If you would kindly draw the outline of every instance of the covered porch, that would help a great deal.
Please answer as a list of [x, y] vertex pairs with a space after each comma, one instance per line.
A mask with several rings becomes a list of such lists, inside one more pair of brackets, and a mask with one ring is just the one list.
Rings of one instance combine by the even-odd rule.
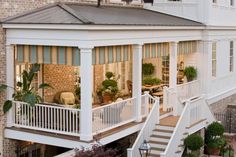
[[[178, 76], [178, 71], [182, 69], [186, 66], [192, 65], [198, 67], [197, 57], [200, 52], [198, 43], [201, 39], [200, 25], [193, 26], [194, 22], [186, 26], [173, 26], [173, 28], [163, 28], [159, 26], [155, 26], [151, 29], [147, 26], [142, 26], [136, 27], [132, 25], [122, 28], [110, 25], [101, 27], [100, 25], [76, 25], [64, 27], [58, 24], [48, 25], [36, 25], [14, 24], [5, 22], [4, 26], [7, 30], [7, 84], [13, 86], [21, 79], [20, 75], [23, 70], [28, 68], [34, 63], [39, 63], [41, 66], [41, 70], [35, 80], [35, 88], [42, 82], [49, 83], [54, 89], [38, 90], [44, 101], [32, 108], [23, 102], [19, 102], [15, 101], [12, 110], [7, 114], [8, 128], [14, 127], [18, 128], [42, 131], [52, 133], [75, 136], [82, 141], [93, 141], [96, 134], [97, 135], [108, 131], [134, 122], [140, 123], [148, 114], [151, 108], [156, 105], [165, 110], [171, 109], [175, 111], [174, 103], [170, 103], [171, 94], [175, 93], [177, 88], [177, 84], [188, 85], [182, 76]], [[120, 94], [109, 101], [104, 103], [104, 96], [102, 100], [98, 93], [107, 72], [113, 72], [115, 76]], [[161, 80], [151, 84], [143, 84], [144, 77], [142, 71], [142, 64], [152, 63], [155, 70], [149, 77]], [[158, 97], [163, 97], [163, 107], [158, 106], [160, 105]], [[70, 92], [74, 97], [72, 101], [67, 99]], [[8, 90], [8, 98], [11, 99], [12, 90]], [[165, 92], [165, 87], [170, 87], [167, 89], [175, 92]], [[79, 87], [80, 94], [75, 93]], [[149, 93], [143, 93], [148, 89]], [[131, 82], [129, 87], [127, 81]], [[131, 133], [126, 132], [127, 135]]]
[[[43, 99], [42, 103], [37, 105], [33, 108], [23, 102], [15, 102], [11, 114], [12, 126], [17, 127], [67, 135], [77, 136], [82, 140], [92, 140], [97, 135], [133, 122], [141, 122], [148, 114], [155, 103], [159, 106], [160, 111], [169, 111], [174, 109], [174, 106], [165, 106], [156, 99], [160, 97], [162, 102], [163, 96], [168, 94], [165, 90], [177, 87], [180, 91], [182, 86], [189, 88], [189, 83], [185, 83], [184, 76], [182, 82], [178, 82], [179, 79], [178, 72], [180, 70], [169, 72], [178, 67], [184, 62], [188, 62], [192, 56], [196, 55], [197, 41], [188, 41], [180, 43], [159, 43], [153, 44], [106, 46], [91, 48], [83, 54], [83, 49], [74, 47], [58, 46], [20, 45], [12, 45], [14, 52], [14, 60], [13, 65], [15, 70], [14, 79], [14, 85], [23, 78], [21, 72], [31, 67], [35, 63], [41, 64], [41, 69], [37, 74], [32, 84], [39, 93]], [[107, 72], [111, 72], [118, 76], [113, 78], [117, 81], [119, 93], [107, 102], [104, 101], [104, 95], [98, 93]], [[146, 77], [142, 71], [145, 64], [151, 64], [154, 68], [153, 73]], [[37, 90], [39, 83], [49, 83], [54, 88], [42, 90]], [[83, 120], [85, 118], [87, 133], [88, 129], [91, 133], [89, 138], [81, 135], [83, 128]], [[144, 81], [148, 77], [160, 80], [160, 82], [149, 84]], [[88, 128], [88, 119], [91, 112], [91, 128]], [[178, 92], [180, 93], [189, 92], [188, 88]], [[88, 111], [83, 116], [84, 108]], [[91, 93], [90, 97], [83, 93]], [[173, 99], [173, 96], [168, 96], [168, 99]], [[83, 55], [89, 58], [84, 60]], [[127, 84], [129, 80], [132, 84]], [[184, 54], [179, 52], [185, 51]], [[87, 102], [91, 102], [90, 106]], [[79, 88], [79, 93], [76, 92]]]

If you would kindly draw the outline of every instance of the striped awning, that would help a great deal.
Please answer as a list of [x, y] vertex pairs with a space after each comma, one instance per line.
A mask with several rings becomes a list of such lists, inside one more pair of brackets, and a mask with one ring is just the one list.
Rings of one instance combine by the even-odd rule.
[[163, 56], [168, 56], [169, 54], [169, 44], [167, 43], [153, 43], [151, 44], [144, 44], [143, 47], [143, 59], [156, 58], [162, 57]]
[[79, 49], [75, 47], [67, 47], [47, 46], [41, 46], [17, 45], [16, 48], [16, 61], [19, 63], [26, 63], [53, 64], [76, 65], [75, 66], [81, 65], [80, 64], [80, 56]]
[[182, 42], [179, 42], [178, 45], [178, 54], [180, 55], [193, 53], [197, 52], [197, 41], [186, 41]]
[[130, 45], [124, 45], [120, 46], [112, 46], [100, 47], [96, 47], [93, 51], [93, 64], [106, 64], [118, 62], [122, 62], [127, 61], [131, 59], [132, 50], [132, 46]]
[[[79, 66], [80, 64], [80, 50], [76, 47], [70, 47], [48, 46], [41, 46], [21, 45], [17, 45], [16, 48], [16, 61], [19, 63], [29, 63], [50, 64], [59, 64], [68, 65]], [[93, 64], [105, 64], [117, 62], [121, 62], [130, 60], [131, 56], [132, 46], [128, 45], [124, 45], [126, 46], [115, 46], [99, 47], [95, 47], [93, 50], [92, 58]]]

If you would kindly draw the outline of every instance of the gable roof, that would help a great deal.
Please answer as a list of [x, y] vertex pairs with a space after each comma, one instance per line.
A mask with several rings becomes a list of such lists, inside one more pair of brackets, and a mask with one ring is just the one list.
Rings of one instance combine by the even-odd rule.
[[149, 10], [142, 8], [127, 7], [113, 6], [102, 6], [98, 7], [95, 5], [76, 4], [62, 3], [56, 3], [56, 4], [37, 9], [17, 16], [8, 18], [2, 21], [6, 24], [72, 24], [81, 25], [85, 24], [96, 25], [130, 25], [153, 26], [203, 26], [203, 24], [198, 22], [178, 17], [158, 12]]

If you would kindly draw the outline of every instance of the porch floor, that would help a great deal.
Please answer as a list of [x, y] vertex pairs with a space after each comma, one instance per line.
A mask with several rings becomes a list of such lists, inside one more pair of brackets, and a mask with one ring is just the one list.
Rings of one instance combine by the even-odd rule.
[[160, 120], [160, 125], [167, 126], [175, 127], [180, 117], [181, 116], [170, 116], [166, 117]]

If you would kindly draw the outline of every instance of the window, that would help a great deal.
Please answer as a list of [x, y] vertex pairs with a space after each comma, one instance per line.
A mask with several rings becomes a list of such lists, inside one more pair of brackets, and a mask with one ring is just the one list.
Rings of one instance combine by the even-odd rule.
[[234, 6], [234, 0], [230, 0], [230, 6]]
[[213, 3], [217, 3], [217, 0], [212, 0]]
[[212, 76], [215, 77], [216, 77], [216, 42], [213, 42], [212, 45]]
[[180, 0], [167, 0], [170, 1], [182, 1]]
[[233, 72], [233, 68], [234, 64], [233, 65], [234, 51], [234, 42], [232, 41], [230, 41], [230, 67], [229, 68], [230, 72]]

